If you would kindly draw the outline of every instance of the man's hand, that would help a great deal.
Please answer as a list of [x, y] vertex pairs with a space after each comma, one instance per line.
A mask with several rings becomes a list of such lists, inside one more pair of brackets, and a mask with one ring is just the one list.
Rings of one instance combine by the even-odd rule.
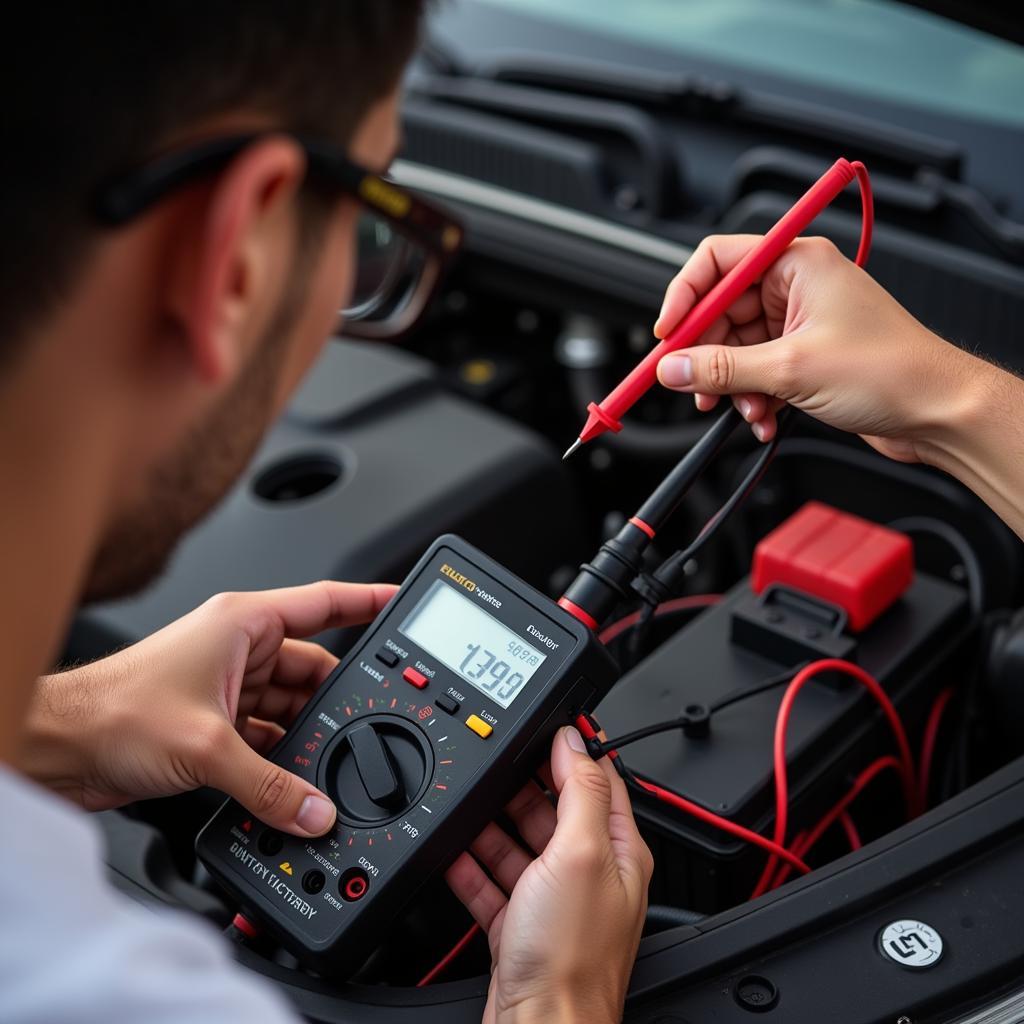
[[306, 586], [262, 592], [221, 594], [147, 639], [96, 663], [40, 680], [31, 715], [22, 768], [26, 773], [90, 810], [109, 809], [138, 799], [171, 795], [207, 785], [224, 791], [269, 825], [300, 836], [323, 835], [333, 824], [337, 811], [319, 790], [261, 756], [273, 745], [338, 661], [321, 646], [302, 639], [327, 629], [367, 622], [391, 599], [395, 587], [322, 582]]
[[[916, 320], [863, 271], [844, 258], [828, 240], [807, 237], [793, 242], [757, 285], [746, 292], [723, 317], [706, 332], [699, 345], [661, 359], [658, 378], [665, 387], [695, 394], [698, 408], [708, 411], [722, 395], [729, 395], [761, 441], [770, 440], [776, 429], [775, 412], [786, 402], [834, 427], [858, 434], [881, 453], [901, 461], [920, 461], [951, 473], [983, 499], [1018, 535], [1024, 538], [1024, 380], [935, 336]], [[669, 286], [654, 334], [663, 338], [702, 296], [760, 240], [755, 236], [713, 236], [705, 240]]]
[[[884, 454], [903, 461], [914, 461], [950, 427], [968, 403], [977, 402], [976, 378], [994, 369], [929, 332], [864, 272], [823, 238], [798, 238], [766, 273], [761, 283], [751, 289], [705, 334], [700, 345], [665, 357], [659, 365], [659, 380], [670, 389], [694, 393], [699, 409], [710, 410], [722, 394], [730, 395], [760, 441], [772, 438], [775, 428], [775, 411], [785, 401], [835, 427], [858, 434]], [[670, 285], [653, 333], [663, 338], [698, 300], [761, 240], [757, 235], [707, 237]]]
[[653, 860], [637, 829], [625, 786], [608, 760], [592, 761], [577, 730], [570, 728], [559, 731], [551, 752], [552, 789], [558, 794], [557, 811], [535, 783], [524, 788], [505, 810], [531, 852], [527, 851], [493, 823], [447, 871], [448, 884], [489, 936], [493, 967], [484, 1024], [517, 1021], [604, 1023], [619, 1022], [643, 924]]

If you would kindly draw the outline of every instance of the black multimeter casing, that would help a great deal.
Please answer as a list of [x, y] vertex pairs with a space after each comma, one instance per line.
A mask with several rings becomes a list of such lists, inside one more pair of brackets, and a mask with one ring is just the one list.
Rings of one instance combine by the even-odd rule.
[[[333, 830], [319, 839], [305, 840], [269, 829], [229, 799], [199, 834], [195, 845], [200, 860], [246, 911], [311, 968], [344, 977], [356, 970], [424, 884], [446, 868], [528, 779], [548, 754], [555, 730], [597, 705], [618, 678], [619, 668], [593, 633], [556, 604], [460, 538], [446, 534], [432, 544], [388, 604], [313, 697], [270, 758], [318, 786], [336, 802], [340, 814]], [[453, 588], [545, 657], [505, 709], [398, 629], [437, 582]], [[493, 731], [485, 738], [466, 724], [471, 715]], [[404, 678], [410, 668], [427, 680], [422, 688]], [[387, 807], [372, 801], [384, 791]]]

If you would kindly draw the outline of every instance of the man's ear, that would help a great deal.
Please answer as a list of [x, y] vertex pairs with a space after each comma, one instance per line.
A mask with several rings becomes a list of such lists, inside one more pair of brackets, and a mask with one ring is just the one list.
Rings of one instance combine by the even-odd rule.
[[172, 232], [182, 244], [176, 246], [169, 269], [167, 302], [194, 370], [202, 381], [214, 385], [235, 375], [248, 347], [262, 334], [277, 307], [295, 255], [297, 221], [293, 202], [305, 174], [305, 157], [300, 147], [289, 138], [272, 136], [249, 145], [207, 188], [200, 190], [179, 228]]

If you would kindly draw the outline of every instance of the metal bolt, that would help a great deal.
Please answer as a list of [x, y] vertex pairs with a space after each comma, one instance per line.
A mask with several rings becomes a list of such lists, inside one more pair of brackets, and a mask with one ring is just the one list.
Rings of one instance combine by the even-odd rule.
[[757, 1013], [762, 1013], [772, 1010], [778, 1002], [779, 994], [777, 987], [769, 979], [762, 976], [750, 975], [740, 980], [733, 989], [733, 994], [736, 1001], [742, 1008]]

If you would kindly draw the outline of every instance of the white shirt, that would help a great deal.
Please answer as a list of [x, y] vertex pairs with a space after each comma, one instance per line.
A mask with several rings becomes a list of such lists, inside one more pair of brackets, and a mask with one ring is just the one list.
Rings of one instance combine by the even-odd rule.
[[231, 960], [226, 940], [205, 922], [180, 912], [139, 906], [112, 888], [105, 879], [102, 836], [87, 814], [0, 765], [0, 1020], [5, 1024], [241, 1024], [297, 1024], [297, 1019], [279, 994], [260, 978], [244, 971]]

